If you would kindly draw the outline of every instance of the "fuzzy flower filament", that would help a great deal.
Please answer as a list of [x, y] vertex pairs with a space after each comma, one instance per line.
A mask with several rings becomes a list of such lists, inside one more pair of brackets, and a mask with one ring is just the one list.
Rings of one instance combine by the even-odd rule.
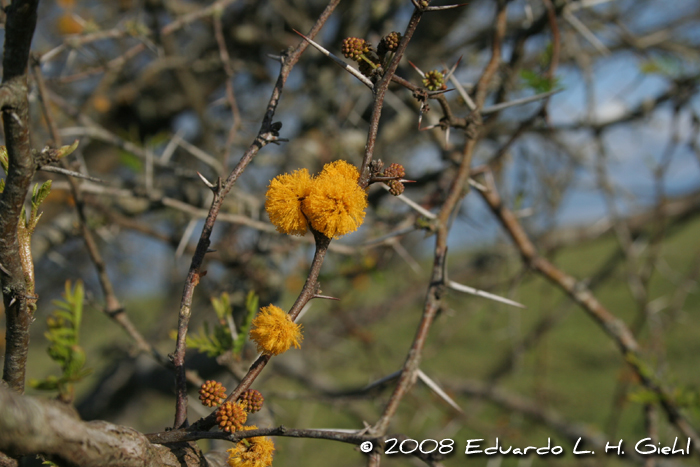
[[307, 196], [302, 203], [302, 209], [313, 228], [330, 238], [336, 238], [357, 230], [364, 220], [367, 203], [367, 196], [364, 190], [358, 186], [359, 172], [354, 166], [344, 161], [340, 160], [326, 165], [323, 170], [315, 179]]
[[291, 174], [280, 175], [271, 181], [267, 191], [265, 207], [272, 222], [279, 232], [295, 235], [304, 235], [309, 225], [314, 229], [330, 238], [337, 238], [354, 231], [363, 223], [367, 204], [367, 196], [364, 190], [358, 186], [359, 172], [356, 167], [345, 161], [339, 160], [325, 165], [321, 173], [313, 179], [304, 168]]
[[270, 182], [266, 196], [265, 207], [271, 221], [276, 227], [278, 232], [300, 236], [306, 233], [308, 226], [308, 222], [302, 211], [302, 202], [308, 194], [313, 180], [306, 169], [302, 169], [289, 174], [279, 175]]
[[[275, 450], [273, 441], [267, 437], [253, 437], [243, 439], [237, 443], [235, 447], [228, 450], [229, 456], [227, 462], [231, 467], [269, 467], [272, 463], [274, 450]], [[244, 427], [244, 430], [250, 430], [257, 429], [256, 426]]]
[[288, 314], [278, 307], [270, 305], [260, 309], [260, 313], [253, 319], [252, 324], [253, 328], [250, 332], [251, 339], [256, 343], [258, 351], [268, 355], [278, 355], [285, 352], [291, 347], [299, 348], [303, 337], [301, 330], [301, 325], [294, 323], [291, 319]]

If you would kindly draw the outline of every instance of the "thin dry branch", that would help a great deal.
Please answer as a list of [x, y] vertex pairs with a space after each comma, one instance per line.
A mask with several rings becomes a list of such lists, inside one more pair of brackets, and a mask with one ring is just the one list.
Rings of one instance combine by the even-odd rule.
[[[447, 238], [449, 230], [449, 220], [463, 195], [464, 188], [470, 176], [472, 156], [479, 136], [479, 129], [474, 129], [467, 139], [458, 172], [451, 185], [447, 197], [437, 217], [438, 222], [433, 266], [430, 283], [424, 307], [423, 315], [396, 386], [387, 404], [381, 417], [371, 429], [374, 434], [385, 433], [402, 399], [414, 384], [422, 353], [431, 325], [437, 312], [440, 308], [446, 285], [446, 272]], [[489, 84], [494, 77], [500, 63], [502, 42], [505, 35], [506, 19], [506, 2], [499, 2], [499, 7], [496, 15], [491, 59], [486, 66], [479, 81], [475, 100], [477, 116], [485, 101]]]

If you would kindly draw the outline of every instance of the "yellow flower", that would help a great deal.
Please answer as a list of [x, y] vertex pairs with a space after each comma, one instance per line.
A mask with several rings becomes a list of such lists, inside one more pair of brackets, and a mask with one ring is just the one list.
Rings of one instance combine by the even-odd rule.
[[253, 319], [252, 324], [254, 327], [250, 332], [251, 339], [255, 341], [257, 345], [258, 351], [270, 355], [278, 355], [286, 351], [292, 346], [298, 349], [303, 338], [301, 331], [301, 325], [294, 323], [291, 319], [288, 314], [278, 307], [270, 304], [269, 306], [261, 308], [260, 313]]
[[[269, 467], [272, 463], [274, 449], [274, 444], [270, 438], [266, 437], [245, 438], [238, 442], [234, 448], [227, 450], [229, 454], [228, 461], [229, 466], [234, 467]], [[244, 427], [244, 430], [250, 430], [257, 429], [256, 426]]]
[[367, 197], [365, 191], [358, 186], [359, 172], [355, 167], [344, 161], [340, 160], [326, 165], [323, 170], [313, 182], [309, 192], [302, 202], [302, 209], [312, 227], [330, 238], [336, 238], [356, 230], [363, 222], [367, 205]]
[[357, 182], [359, 178], [359, 171], [355, 166], [343, 160], [338, 160], [324, 165], [324, 168], [319, 176], [324, 177], [342, 177], [352, 179]]
[[289, 174], [283, 174], [276, 177], [270, 182], [266, 195], [265, 208], [272, 222], [279, 232], [300, 236], [306, 234], [308, 223], [301, 208], [303, 199], [307, 196], [312, 184], [312, 179], [306, 169], [302, 169]]

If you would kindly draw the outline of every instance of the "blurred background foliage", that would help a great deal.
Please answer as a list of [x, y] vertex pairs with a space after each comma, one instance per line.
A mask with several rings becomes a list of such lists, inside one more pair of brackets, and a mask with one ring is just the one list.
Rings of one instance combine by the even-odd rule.
[[[671, 386], [698, 427], [699, 341], [697, 276], [700, 271], [700, 203], [699, 78], [700, 5], [697, 1], [629, 0], [552, 1], [558, 13], [558, 40], [554, 36], [540, 0], [511, 0], [503, 62], [486, 106], [560, 88], [544, 109], [541, 101], [512, 108], [485, 119], [487, 130], [473, 164], [490, 164], [502, 195], [546, 255], [567, 272], [587, 282], [604, 304], [636, 332], [655, 374]], [[183, 282], [211, 195], [195, 172], [213, 181], [228, 174], [257, 133], [280, 64], [273, 58], [300, 41], [293, 29], [306, 32], [326, 5], [316, 0], [122, 0], [111, 2], [41, 1], [33, 49], [62, 141], [54, 141], [44, 119], [35, 81], [31, 93], [34, 148], [81, 142], [69, 159], [73, 169], [102, 179], [104, 183], [81, 181], [88, 217], [118, 296], [135, 325], [162, 355], [171, 352]], [[505, 446], [545, 445], [548, 436], [571, 452], [570, 428], [605, 441], [634, 443], [645, 436], [645, 405], [653, 404], [602, 330], [553, 287], [528, 271], [478, 196], [470, 192], [452, 223], [448, 269], [449, 279], [519, 301], [528, 308], [521, 310], [451, 290], [432, 331], [421, 368], [464, 409], [461, 414], [420, 382], [402, 404], [391, 430], [419, 440], [453, 438], [462, 449], [467, 438], [500, 439]], [[253, 386], [265, 395], [266, 409], [250, 419], [257, 425], [359, 429], [380, 415], [392, 384], [361, 392], [363, 387], [400, 369], [422, 311], [433, 239], [415, 226], [421, 219], [407, 206], [374, 185], [366, 222], [359, 231], [334, 243], [322, 271], [323, 292], [341, 301], [314, 301], [303, 317], [303, 347], [275, 359]], [[306, 167], [312, 174], [333, 159], [361, 162], [373, 96], [366, 87], [310, 47], [289, 77], [276, 115], [289, 142], [263, 149], [228, 196], [195, 297], [191, 337], [201, 329], [229, 326], [211, 299], [226, 299], [236, 326], [248, 319], [251, 297], [289, 309], [303, 285], [314, 242], [276, 234], [263, 209], [265, 188], [274, 175]], [[27, 377], [43, 381], [56, 371], [47, 354], [46, 323], [67, 279], [86, 283], [80, 342], [92, 373], [75, 386], [75, 404], [84, 419], [107, 419], [146, 432], [161, 431], [172, 423], [174, 378], [101, 312], [103, 295], [79, 232], [68, 184], [63, 178], [41, 172], [36, 181], [54, 180], [33, 238], [38, 304]], [[418, 130], [419, 104], [409, 91], [393, 85], [386, 101], [375, 154], [386, 163], [402, 163], [413, 182], [404, 194], [429, 210], [442, 205], [466, 137], [458, 131]], [[489, 58], [495, 0], [474, 0], [459, 9], [425, 15], [396, 74], [420, 86], [421, 78], [408, 61], [424, 71], [449, 69], [461, 59], [454, 75], [468, 92]], [[407, 0], [359, 0], [342, 2], [316, 40], [338, 56], [343, 38], [356, 35], [376, 43], [386, 33], [403, 30], [414, 6]], [[277, 438], [275, 465], [359, 465], [365, 457], [350, 446], [326, 441]], [[202, 379], [218, 379], [230, 388], [256, 354], [248, 344], [236, 356], [227, 351], [217, 357], [189, 349], [188, 366]], [[629, 461], [612, 456], [517, 459], [466, 458], [457, 453], [445, 465], [620, 465]], [[457, 91], [446, 93], [455, 114], [464, 118], [470, 111]], [[659, 440], [669, 444], [678, 434], [657, 414]], [[555, 39], [560, 43], [556, 79], [547, 79]], [[436, 124], [443, 115], [433, 101], [422, 127]], [[205, 415], [192, 387], [190, 420]], [[405, 465], [416, 460], [385, 457], [386, 465]], [[691, 465], [692, 461], [674, 456], [668, 465]], [[205, 448], [225, 448], [227, 443], [201, 442]], [[226, 55], [217, 41], [217, 20]], [[381, 239], [396, 230], [407, 233]]]

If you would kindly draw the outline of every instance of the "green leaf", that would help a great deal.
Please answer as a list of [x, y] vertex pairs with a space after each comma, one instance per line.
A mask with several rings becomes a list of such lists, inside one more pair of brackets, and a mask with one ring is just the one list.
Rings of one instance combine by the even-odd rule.
[[32, 198], [32, 205], [38, 208], [41, 203], [47, 198], [50, 193], [52, 182], [52, 180], [48, 180], [40, 186], [37, 184], [34, 186]]
[[79, 281], [72, 287], [70, 281], [66, 281], [64, 294], [62, 300], [56, 300], [52, 303], [57, 307], [47, 318], [48, 329], [44, 335], [50, 344], [47, 351], [52, 360], [60, 365], [63, 375], [59, 378], [53, 376], [37, 383], [37, 389], [58, 390], [63, 395], [72, 395], [73, 391], [72, 383], [79, 381], [85, 376], [90, 374], [91, 370], [84, 368], [86, 361], [85, 351], [78, 344], [79, 331], [82, 318], [84, 295], [83, 283]]
[[551, 91], [558, 85], [558, 78], [551, 79], [545, 76], [543, 76], [531, 70], [521, 70], [520, 76], [525, 82], [526, 86], [533, 89], [537, 94]]
[[230, 316], [232, 312], [232, 307], [230, 301], [230, 297], [228, 293], [224, 291], [219, 298], [212, 297], [211, 299], [212, 305], [218, 318], [221, 323], [225, 323], [227, 316]]
[[42, 380], [31, 379], [28, 383], [30, 387], [41, 390], [54, 390], [58, 389], [59, 385], [59, 379], [54, 376], [49, 376]]
[[198, 334], [192, 334], [187, 336], [187, 346], [195, 349], [202, 353], [206, 353], [209, 357], [215, 357], [221, 355], [225, 350], [211, 337], [209, 329], [208, 322], [203, 322], [203, 328], [200, 329]]
[[640, 390], [633, 392], [628, 395], [628, 400], [632, 402], [645, 405], [648, 404], [655, 404], [659, 400], [657, 394], [649, 390], [644, 389], [640, 389]]
[[143, 172], [143, 162], [135, 155], [129, 152], [120, 149], [119, 154], [119, 159], [121, 164], [135, 172]]
[[57, 157], [59, 160], [64, 157], [71, 154], [72, 153], [76, 150], [79, 144], [79, 140], [77, 139], [70, 145], [63, 146], [57, 150]]
[[79, 375], [83, 367], [86, 362], [86, 355], [84, 350], [78, 345], [71, 346], [70, 356], [68, 360], [64, 369], [64, 378], [70, 380]]

